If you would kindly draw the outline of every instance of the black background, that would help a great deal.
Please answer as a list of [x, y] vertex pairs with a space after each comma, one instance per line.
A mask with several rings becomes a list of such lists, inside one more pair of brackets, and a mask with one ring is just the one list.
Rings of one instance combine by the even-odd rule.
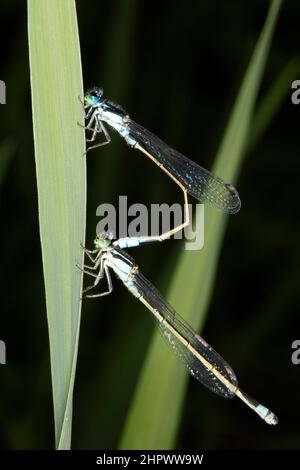
[[[246, 156], [237, 186], [243, 203], [239, 215], [230, 218], [221, 254], [213, 297], [203, 335], [234, 367], [244, 388], [279, 414], [280, 425], [270, 429], [237, 401], [222, 400], [190, 380], [176, 448], [236, 449], [280, 449], [299, 448], [299, 368], [291, 362], [291, 343], [300, 337], [299, 328], [299, 171], [300, 167], [298, 145], [300, 108], [291, 103], [290, 84], [286, 84], [286, 95], [264, 134]], [[134, 119], [205, 167], [211, 168], [237, 92], [266, 15], [269, 2], [258, 0], [247, 2], [170, 1], [160, 2], [127, 0], [105, 2], [78, 0], [77, 8], [85, 88], [98, 84], [104, 87], [105, 96], [124, 106]], [[1, 221], [1, 309], [0, 338], [7, 344], [7, 365], [1, 367], [0, 444], [3, 449], [53, 448], [54, 439], [48, 338], [39, 236], [29, 74], [26, 1], [2, 0], [0, 22], [1, 59], [0, 77], [7, 85], [7, 104], [0, 106], [0, 146], [4, 145], [10, 156], [0, 187]], [[116, 448], [152, 331], [152, 324], [143, 307], [132, 299], [120, 284], [112, 296], [84, 304], [74, 406], [73, 449]], [[96, 224], [95, 209], [103, 201], [117, 204], [119, 194], [127, 194], [129, 203], [173, 202], [180, 199], [175, 186], [144, 158], [140, 158], [125, 145], [118, 136], [112, 135], [112, 144], [88, 156], [88, 212], [87, 243], [91, 246]], [[299, 2], [289, 1], [282, 7], [258, 100], [263, 98], [287, 64], [293, 59], [299, 67], [294, 79], [300, 78], [299, 32]], [[180, 248], [175, 240], [167, 245], [149, 246], [133, 253], [145, 274], [164, 293]]]

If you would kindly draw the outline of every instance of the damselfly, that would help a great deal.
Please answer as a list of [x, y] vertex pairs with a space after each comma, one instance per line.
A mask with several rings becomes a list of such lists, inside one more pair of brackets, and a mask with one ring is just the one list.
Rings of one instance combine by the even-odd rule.
[[187, 158], [183, 155], [170, 147], [152, 133], [133, 121], [124, 109], [120, 106], [103, 98], [103, 88], [95, 87], [86, 92], [84, 99], [85, 116], [87, 123], [85, 129], [92, 132], [91, 138], [87, 138], [87, 142], [95, 142], [98, 134], [103, 133], [104, 141], [88, 147], [87, 151], [100, 146], [110, 143], [111, 139], [105, 125], [106, 124], [119, 133], [130, 146], [142, 152], [164, 171], [180, 188], [184, 194], [185, 219], [183, 223], [154, 239], [161, 241], [170, 237], [190, 224], [187, 195], [188, 193], [202, 203], [206, 203], [229, 214], [233, 214], [239, 211], [241, 204], [237, 190], [230, 184]]
[[103, 234], [96, 237], [94, 242], [95, 246], [94, 250], [83, 249], [92, 263], [92, 266], [84, 266], [84, 272], [95, 278], [94, 283], [83, 291], [85, 292], [94, 288], [105, 275], [107, 280], [108, 289], [101, 293], [86, 296], [90, 297], [100, 297], [111, 293], [113, 289], [110, 273], [111, 268], [118, 278], [122, 281], [129, 291], [145, 305], [153, 315], [164, 338], [185, 365], [191, 375], [216, 394], [229, 398], [237, 396], [262, 418], [267, 423], [273, 425], [277, 424], [278, 419], [270, 410], [247, 395], [239, 388], [236, 376], [233, 370], [219, 354], [178, 315], [175, 311], [164, 299], [159, 292], [142, 274], [132, 258], [122, 248], [139, 245], [138, 239], [125, 238], [113, 241], [111, 235]]

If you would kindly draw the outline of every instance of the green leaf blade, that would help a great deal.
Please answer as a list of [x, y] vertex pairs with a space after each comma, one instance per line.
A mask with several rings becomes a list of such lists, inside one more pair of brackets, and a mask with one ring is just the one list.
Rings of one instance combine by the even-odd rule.
[[82, 274], [76, 267], [76, 263], [81, 265], [83, 254], [79, 244], [84, 242], [86, 193], [85, 142], [84, 131], [76, 123], [83, 120], [82, 107], [77, 97], [83, 95], [80, 53], [75, 4], [73, 0], [44, 2], [37, 0], [28, 0], [28, 27], [35, 153], [37, 176], [40, 231], [43, 261], [49, 334], [54, 408], [56, 443], [58, 448], [70, 448], [72, 416], [72, 395], [75, 373], [81, 305], [80, 296], [82, 284]]

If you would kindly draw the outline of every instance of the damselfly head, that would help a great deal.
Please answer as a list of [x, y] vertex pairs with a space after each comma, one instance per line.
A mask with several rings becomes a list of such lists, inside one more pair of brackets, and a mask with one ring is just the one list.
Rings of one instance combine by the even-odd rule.
[[85, 103], [91, 106], [96, 106], [100, 104], [102, 100], [103, 93], [103, 89], [100, 87], [94, 87], [86, 92], [84, 98]]
[[112, 241], [114, 238], [114, 236], [112, 232], [104, 232], [99, 235], [97, 235], [94, 241], [94, 244], [97, 249], [106, 249], [111, 245]]

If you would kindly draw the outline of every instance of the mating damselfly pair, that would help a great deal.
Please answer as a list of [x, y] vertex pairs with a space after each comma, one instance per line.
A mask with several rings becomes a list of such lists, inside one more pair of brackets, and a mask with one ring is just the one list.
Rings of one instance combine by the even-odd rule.
[[[124, 250], [151, 241], [163, 241], [189, 224], [189, 211], [187, 210], [185, 220], [182, 224], [159, 236], [129, 237], [113, 241], [111, 234], [103, 234], [96, 237], [94, 250], [83, 249], [93, 265], [84, 265], [83, 271], [94, 279], [94, 283], [83, 291], [86, 292], [96, 287], [105, 275], [108, 287], [106, 291], [86, 297], [100, 297], [111, 293], [113, 289], [110, 273], [110, 268], [133, 295], [141, 301], [153, 315], [164, 337], [173, 350], [184, 363], [190, 374], [216, 394], [229, 398], [236, 396], [242, 400], [266, 422], [271, 425], [277, 424], [278, 420], [274, 413], [244, 393], [239, 387], [234, 371], [218, 353], [179, 316], [176, 312], [164, 299], [156, 288], [142, 275], [134, 261]], [[105, 141], [90, 146], [88, 150], [109, 143], [110, 137], [104, 124], [105, 123], [120, 134], [130, 146], [139, 150], [157, 164], [182, 189], [184, 196], [184, 204], [187, 209], [187, 193], [189, 193], [201, 202], [211, 205], [228, 213], [236, 213], [241, 207], [239, 196], [234, 187], [190, 160], [163, 142], [157, 137], [130, 119], [129, 115], [119, 106], [103, 98], [102, 88], [94, 88], [86, 93], [84, 103], [87, 121], [86, 130], [93, 132], [87, 142], [95, 142], [97, 135], [103, 133]]]

